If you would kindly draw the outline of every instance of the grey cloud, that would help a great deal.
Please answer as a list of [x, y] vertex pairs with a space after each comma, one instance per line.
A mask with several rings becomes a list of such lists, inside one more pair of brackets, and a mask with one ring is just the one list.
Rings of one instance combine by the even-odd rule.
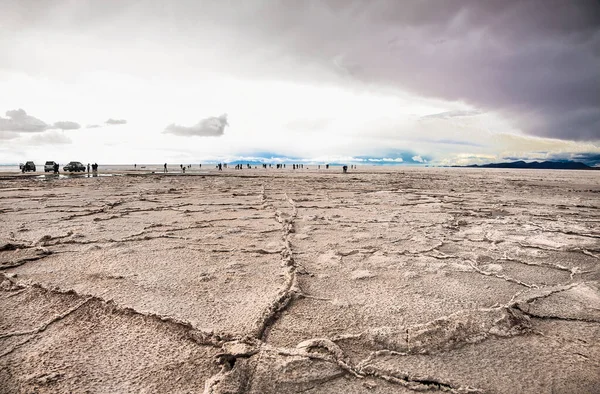
[[70, 121], [58, 121], [60, 122], [55, 122], [52, 126], [47, 128], [55, 129], [68, 130], [75, 130], [81, 128], [81, 127], [78, 123]]
[[115, 119], [109, 118], [105, 123], [109, 125], [119, 125], [126, 124], [127, 122], [127, 120], [123, 119]]
[[15, 132], [5, 131], [0, 131], [0, 140], [10, 140], [15, 139], [19, 137], [19, 134]]
[[70, 121], [60, 121], [50, 125], [39, 119], [27, 114], [25, 110], [21, 109], [11, 110], [6, 112], [6, 118], [0, 117], [0, 131], [14, 132], [19, 133], [38, 133], [53, 129], [72, 130], [78, 129], [81, 127], [78, 123]]
[[477, 110], [456, 110], [452, 111], [449, 111], [428, 115], [421, 117], [421, 119], [447, 119], [457, 117], [467, 117], [476, 116], [484, 113], [483, 111]]
[[6, 118], [0, 117], [0, 131], [21, 132], [41, 132], [45, 130], [49, 127], [46, 123], [34, 117], [29, 115], [22, 109], [15, 110], [10, 110], [6, 112]]
[[478, 147], [483, 147], [484, 145], [477, 143], [476, 143], [469, 141], [458, 140], [446, 139], [441, 139], [437, 140], [423, 140], [425, 141], [435, 143], [453, 145], [460, 145]]
[[45, 133], [33, 135], [29, 143], [31, 145], [56, 145], [69, 144], [72, 142], [71, 139], [60, 132], [54, 131], [50, 131]]
[[227, 119], [227, 115], [225, 114], [218, 117], [210, 117], [199, 121], [196, 125], [188, 127], [172, 124], [165, 128], [164, 133], [174, 134], [180, 136], [220, 136], [224, 134], [225, 127], [229, 125]]
[[95, 124], [91, 124], [93, 125], [87, 125], [86, 128], [88, 129], [99, 128], [102, 126]]

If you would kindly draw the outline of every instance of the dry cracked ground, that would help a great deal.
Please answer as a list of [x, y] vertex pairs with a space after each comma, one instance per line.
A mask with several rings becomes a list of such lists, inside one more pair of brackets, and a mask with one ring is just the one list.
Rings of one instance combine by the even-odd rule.
[[179, 176], [156, 175], [61, 179], [46, 181], [18, 175], [0, 178], [0, 393], [134, 392], [219, 393], [409, 393], [417, 391], [463, 393], [600, 393], [600, 172], [449, 169], [360, 170], [345, 175], [335, 171], [281, 171], [261, 169]]

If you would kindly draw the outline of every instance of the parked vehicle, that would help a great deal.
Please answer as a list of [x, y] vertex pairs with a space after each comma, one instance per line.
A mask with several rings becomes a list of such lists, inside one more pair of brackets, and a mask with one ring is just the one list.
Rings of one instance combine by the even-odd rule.
[[78, 171], [84, 172], [86, 171], [86, 167], [80, 162], [79, 162], [74, 161], [70, 162], [63, 168], [65, 172], [80, 172]]
[[36, 172], [36, 167], [33, 161], [28, 161], [22, 166], [20, 166], [21, 171], [23, 172], [27, 172], [31, 171]]
[[56, 163], [53, 161], [47, 161], [44, 166], [44, 171], [47, 172], [54, 172], [54, 167]]

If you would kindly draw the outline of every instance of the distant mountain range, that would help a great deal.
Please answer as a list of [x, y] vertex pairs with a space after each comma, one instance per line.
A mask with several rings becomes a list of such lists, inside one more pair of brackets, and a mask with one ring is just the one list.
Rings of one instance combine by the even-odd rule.
[[456, 166], [459, 167], [494, 168], [512, 168], [535, 169], [553, 169], [576, 170], [600, 170], [600, 168], [592, 167], [580, 162], [568, 161], [562, 161], [558, 162], [548, 161], [540, 162], [536, 161], [528, 163], [524, 161], [518, 161], [514, 162], [498, 163], [493, 163], [481, 165]]

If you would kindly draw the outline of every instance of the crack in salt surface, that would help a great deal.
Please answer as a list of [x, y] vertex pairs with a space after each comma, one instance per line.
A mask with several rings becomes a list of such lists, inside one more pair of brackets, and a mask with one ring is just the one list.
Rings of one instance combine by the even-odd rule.
[[289, 306], [293, 299], [302, 295], [302, 291], [298, 283], [297, 272], [297, 267], [294, 260], [290, 236], [294, 231], [294, 222], [297, 216], [297, 209], [294, 201], [285, 194], [287, 202], [292, 206], [292, 215], [288, 218], [283, 217], [281, 212], [277, 210], [275, 216], [276, 220], [281, 224], [282, 230], [282, 240], [284, 244], [283, 250], [281, 251], [282, 259], [281, 263], [284, 268], [285, 281], [282, 287], [273, 301], [261, 315], [256, 324], [255, 336], [259, 339], [264, 340], [267, 331], [269, 327], [275, 320], [277, 315], [282, 311]]
[[[294, 210], [289, 218], [285, 218], [280, 211], [276, 211], [276, 219], [282, 226], [282, 237], [285, 247], [282, 253], [282, 265], [286, 268], [285, 273], [286, 279], [277, 296], [260, 317], [257, 326], [255, 337], [259, 342], [253, 346], [252, 350], [242, 354], [225, 353], [221, 356], [234, 361], [223, 364], [221, 371], [206, 382], [204, 394], [215, 394], [227, 392], [243, 393], [251, 389], [253, 380], [262, 352], [273, 351], [285, 356], [299, 356], [326, 361], [336, 364], [342, 371], [360, 379], [369, 376], [384, 380], [410, 389], [419, 391], [434, 388], [453, 393], [479, 393], [481, 390], [465, 386], [455, 387], [434, 378], [418, 378], [403, 374], [387, 374], [367, 364], [370, 357], [353, 366], [342, 350], [334, 341], [327, 338], [315, 338], [302, 341], [293, 351], [283, 348], [274, 348], [266, 343], [266, 334], [268, 329], [275, 321], [280, 312], [287, 308], [295, 298], [304, 296], [297, 282], [297, 275], [290, 238], [298, 212], [294, 201], [285, 194], [285, 198]], [[503, 307], [489, 311], [506, 311], [513, 321], [508, 323], [508, 331], [493, 324], [505, 322], [502, 318], [495, 321], [485, 334], [477, 332], [474, 336], [478, 341], [482, 340], [488, 335], [511, 336], [529, 328], [527, 322], [515, 315], [516, 311]], [[253, 368], [245, 373], [235, 373], [235, 360], [239, 357], [252, 357], [258, 353], [258, 357]], [[412, 351], [410, 345], [411, 330], [419, 330], [415, 327], [406, 329], [407, 352], [429, 352], [426, 347], [437, 345], [424, 345], [417, 335], [414, 339]], [[456, 340], [463, 329], [460, 325], [455, 327], [457, 338], [451, 340], [443, 337], [442, 342], [452, 343], [454, 347], [461, 343]], [[261, 196], [263, 206], [270, 207], [263, 186]], [[364, 334], [346, 336], [338, 339], [364, 339]], [[426, 336], [433, 332], [437, 332], [434, 327], [424, 329], [421, 334]], [[341, 255], [350, 255], [359, 253], [358, 249], [347, 252], [337, 252]], [[408, 354], [386, 349], [389, 354]], [[442, 243], [426, 250], [428, 252], [440, 247]], [[461, 340], [473, 343], [475, 338]], [[436, 324], [445, 318], [427, 324]], [[445, 327], [443, 331], [447, 332], [449, 328]], [[222, 383], [225, 389], [219, 388]], [[312, 352], [317, 348], [320, 352]], [[366, 341], [373, 342], [373, 338]], [[516, 332], [512, 332], [518, 326]]]
[[473, 269], [475, 271], [485, 276], [495, 277], [501, 279], [505, 280], [509, 282], [515, 283], [528, 288], [539, 288], [539, 286], [534, 284], [529, 284], [513, 278], [509, 277], [505, 275], [500, 275], [492, 272], [488, 272], [480, 269], [480, 268], [476, 266], [477, 263], [471, 260], [467, 260], [469, 264]]
[[[71, 289], [65, 290], [55, 287], [49, 288], [40, 283], [32, 282], [20, 282], [0, 272], [0, 277], [4, 280], [8, 281], [17, 287], [27, 289], [27, 288], [38, 289], [49, 294], [64, 295], [72, 295], [76, 297], [86, 299], [79, 307], [92, 301], [104, 305], [112, 306], [116, 311], [127, 314], [133, 314], [156, 320], [168, 324], [172, 324], [187, 331], [188, 335], [196, 342], [201, 345], [208, 345], [220, 348], [223, 342], [242, 339], [225, 333], [216, 333], [212, 331], [203, 331], [193, 327], [191, 323], [171, 317], [153, 313], [141, 312], [129, 307], [120, 306], [112, 300], [106, 300], [98, 296], [81, 294]], [[8, 334], [0, 334], [0, 339], [4, 337], [1, 335], [11, 336], [16, 334], [6, 333]], [[63, 316], [53, 322], [61, 319], [67, 316]], [[68, 312], [73, 313], [76, 309]]]

